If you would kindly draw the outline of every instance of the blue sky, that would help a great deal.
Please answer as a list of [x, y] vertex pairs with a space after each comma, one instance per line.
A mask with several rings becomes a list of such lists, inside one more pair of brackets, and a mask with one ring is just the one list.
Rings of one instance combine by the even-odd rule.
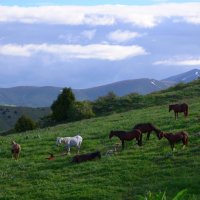
[[[161, 79], [196, 68], [200, 69], [200, 3], [196, 1], [195, 2], [169, 1], [142, 1], [146, 5], [137, 6], [140, 1], [123, 1], [123, 5], [104, 5], [107, 1], [101, 1], [101, 5], [95, 5], [94, 0], [82, 1], [73, 1], [74, 6], [68, 6], [65, 1], [51, 1], [51, 4], [46, 1], [34, 2], [36, 1], [17, 1], [18, 6], [14, 7], [16, 1], [4, 1], [0, 1], [0, 67], [1, 72], [0, 87], [10, 87], [22, 85], [43, 86], [49, 85], [54, 86], [78, 88], [87, 88], [122, 80], [142, 78], [146, 77], [160, 80]], [[94, 2], [92, 7], [85, 6], [90, 2]], [[135, 2], [131, 5], [124, 5], [129, 2]], [[65, 7], [61, 4], [65, 2]], [[84, 1], [84, 5], [79, 4]], [[118, 4], [122, 2], [117, 1]]]

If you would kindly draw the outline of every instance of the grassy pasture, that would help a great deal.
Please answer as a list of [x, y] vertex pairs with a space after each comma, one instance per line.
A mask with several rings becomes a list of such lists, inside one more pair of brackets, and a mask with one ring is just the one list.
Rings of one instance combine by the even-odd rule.
[[[133, 200], [137, 200], [137, 195], [143, 195], [149, 191], [156, 193], [160, 191], [168, 193], [167, 194], [169, 200], [179, 191], [186, 188], [188, 189], [187, 199], [194, 200], [200, 199], [200, 167], [200, 97], [185, 101], [189, 104], [189, 118], [184, 118], [182, 113], [177, 121], [174, 120], [174, 113], [168, 113], [168, 105], [156, 106], [143, 109], [132, 110], [123, 113], [65, 124], [60, 125], [53, 127], [29, 132], [0, 137], [0, 200], [18, 199], [22, 200], [41, 199], [98, 199], [121, 200], [119, 199]], [[119, 141], [118, 138], [107, 139], [110, 131], [115, 129], [130, 130], [135, 124], [141, 122], [150, 122], [154, 124], [163, 131], [174, 132], [181, 130], [185, 130], [189, 132], [189, 146], [183, 150], [181, 144], [175, 145], [176, 151], [172, 153], [169, 145], [167, 139], [158, 140], [154, 133], [150, 136], [150, 140], [146, 142], [146, 136], [143, 137], [144, 144], [141, 148], [136, 145], [136, 141], [126, 142], [124, 151], [109, 157], [105, 156], [106, 151], [112, 148], [113, 144]], [[55, 140], [57, 136], [72, 136], [79, 132], [83, 137], [81, 153], [84, 153], [96, 150], [101, 150], [103, 159], [92, 162], [77, 164], [70, 163], [72, 156], [76, 154], [76, 149], [71, 148], [71, 156], [57, 156], [55, 160], [47, 161], [48, 152], [52, 152], [58, 155], [63, 151], [63, 146], [55, 147]], [[10, 148], [10, 141], [15, 140], [22, 145], [22, 151], [20, 159], [17, 161], [11, 159]]]

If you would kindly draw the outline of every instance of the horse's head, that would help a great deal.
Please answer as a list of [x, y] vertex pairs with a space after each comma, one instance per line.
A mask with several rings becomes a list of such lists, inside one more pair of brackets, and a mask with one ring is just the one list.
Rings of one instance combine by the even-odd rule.
[[114, 131], [110, 131], [109, 138], [110, 140], [114, 135]]
[[158, 138], [159, 140], [163, 138], [164, 136], [164, 132], [160, 131], [157, 136], [158, 136]]
[[59, 146], [62, 142], [63, 138], [61, 137], [57, 137], [56, 141], [56, 145]]

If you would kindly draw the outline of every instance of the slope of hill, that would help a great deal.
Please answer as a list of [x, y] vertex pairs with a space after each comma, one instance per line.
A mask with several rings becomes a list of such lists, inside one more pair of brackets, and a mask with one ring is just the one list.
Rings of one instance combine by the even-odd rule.
[[192, 70], [191, 70], [187, 72], [174, 76], [170, 77], [167, 78], [162, 80], [164, 83], [174, 83], [172, 84], [181, 83], [179, 82], [187, 83], [197, 79], [200, 78], [200, 70], [198, 69], [194, 69]]
[[[82, 199], [96, 199], [101, 200], [105, 199], [116, 200], [126, 199], [129, 200], [138, 199], [137, 195], [144, 195], [149, 191], [156, 193], [160, 191], [165, 191], [169, 200], [179, 191], [183, 189], [188, 189], [188, 195], [186, 200], [195, 200], [200, 199], [199, 185], [200, 173], [200, 150], [199, 123], [200, 117], [199, 112], [200, 102], [200, 98], [187, 100], [190, 106], [189, 118], [184, 118], [181, 114], [179, 120], [174, 120], [173, 113], [169, 113], [167, 105], [158, 106], [116, 114], [106, 117], [102, 117], [73, 123], [65, 124], [46, 129], [33, 131], [15, 135], [11, 135], [4, 137], [0, 137], [0, 172], [1, 176], [0, 187], [0, 199], [19, 199], [23, 200], [28, 199], [71, 199], [75, 200]], [[115, 143], [119, 142], [119, 138], [113, 138], [109, 140], [108, 135], [111, 130], [130, 130], [135, 124], [142, 122], [150, 122], [154, 124], [163, 131], [172, 132], [183, 130], [188, 131], [189, 135], [189, 146], [183, 149], [181, 144], [176, 144], [176, 151], [172, 153], [169, 145], [167, 139], [158, 140], [153, 132], [149, 141], [145, 141], [142, 147], [137, 146], [135, 141], [125, 142], [125, 150], [110, 156], [106, 156], [106, 152], [111, 149]], [[83, 142], [81, 148], [81, 153], [85, 153], [97, 150], [102, 151], [102, 159], [91, 162], [76, 164], [71, 163], [72, 156], [76, 155], [76, 148], [71, 148], [71, 155], [65, 156], [60, 156], [63, 151], [64, 146], [56, 147], [55, 140], [57, 136], [72, 136], [78, 133], [83, 137]], [[22, 145], [22, 150], [19, 161], [15, 161], [11, 159], [9, 143], [13, 140], [18, 142]], [[56, 156], [55, 160], [48, 161], [49, 152], [53, 152]]]
[[139, 79], [122, 81], [97, 87], [87, 89], [83, 90], [74, 90], [75, 95], [76, 93], [77, 99], [83, 100], [87, 99], [92, 100], [94, 100], [101, 96], [104, 96], [108, 94], [108, 92], [113, 92], [118, 96], [123, 96], [132, 93], [147, 94], [152, 92], [161, 90], [167, 88], [166, 84], [163, 83], [154, 79], [149, 79], [143, 78], [145, 79]]
[[10, 129], [13, 128], [18, 118], [22, 116], [23, 115], [25, 115], [29, 117], [35, 121], [38, 121], [40, 118], [50, 114], [51, 112], [50, 108], [38, 108], [20, 107], [2, 106], [0, 106], [0, 133]]

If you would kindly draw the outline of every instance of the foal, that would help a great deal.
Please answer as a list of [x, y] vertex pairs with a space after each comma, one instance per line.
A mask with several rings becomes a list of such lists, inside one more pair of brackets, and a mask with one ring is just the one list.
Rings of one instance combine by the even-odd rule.
[[11, 144], [12, 145], [11, 148], [12, 157], [16, 159], [16, 161], [19, 157], [20, 152], [21, 150], [21, 146], [14, 141], [12, 141]]
[[183, 147], [184, 149], [187, 144], [188, 146], [188, 133], [185, 131], [181, 131], [174, 134], [170, 133], [165, 133], [161, 132], [160, 135], [161, 138], [164, 137], [168, 140], [172, 149], [172, 151], [174, 150], [174, 146], [176, 142], [177, 143], [181, 141], [182, 141], [183, 145]]
[[110, 140], [113, 136], [117, 136], [121, 141], [122, 145], [122, 149], [124, 149], [124, 141], [127, 140], [125, 141], [130, 141], [134, 139], [136, 139], [138, 143], [139, 146], [141, 146], [141, 140], [140, 142], [141, 135], [141, 131], [139, 129], [135, 129], [129, 132], [123, 131], [111, 131], [109, 136]]

